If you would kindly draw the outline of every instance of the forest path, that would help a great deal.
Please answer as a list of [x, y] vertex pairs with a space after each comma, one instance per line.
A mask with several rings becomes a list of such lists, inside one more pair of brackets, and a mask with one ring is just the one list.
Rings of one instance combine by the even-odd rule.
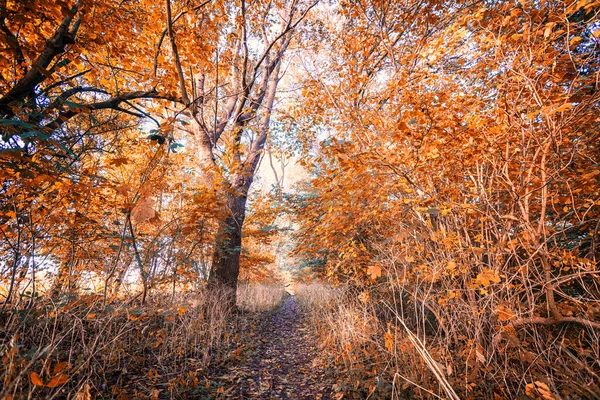
[[331, 399], [331, 387], [334, 381], [321, 361], [317, 341], [310, 329], [307, 321], [294, 296], [288, 295], [276, 310], [265, 315], [258, 326], [255, 338], [256, 347], [248, 359], [231, 368], [228, 375], [220, 378], [232, 378], [230, 388], [225, 394], [225, 398], [251, 399]]

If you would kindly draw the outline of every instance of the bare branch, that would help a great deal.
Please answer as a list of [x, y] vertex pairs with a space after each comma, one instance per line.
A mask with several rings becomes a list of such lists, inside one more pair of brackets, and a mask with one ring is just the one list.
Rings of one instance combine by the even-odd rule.
[[183, 73], [183, 69], [181, 63], [172, 26], [171, 13], [171, 9], [170, 0], [166, 0], [167, 20], [167, 29], [169, 37], [174, 58], [174, 62], [177, 72], [179, 79], [181, 94], [183, 101], [186, 106], [190, 103], [185, 82], [185, 77]]
[[159, 94], [155, 89], [150, 91], [139, 91], [123, 93], [104, 101], [82, 104], [81, 107], [74, 108], [61, 112], [58, 117], [51, 122], [45, 125], [44, 130], [52, 132], [57, 129], [67, 121], [86, 110], [90, 111], [106, 109], [112, 109], [122, 111], [120, 104], [131, 100], [142, 99], [147, 99], [151, 98], [156, 99], [162, 99], [176, 102], [180, 102], [180, 99]]

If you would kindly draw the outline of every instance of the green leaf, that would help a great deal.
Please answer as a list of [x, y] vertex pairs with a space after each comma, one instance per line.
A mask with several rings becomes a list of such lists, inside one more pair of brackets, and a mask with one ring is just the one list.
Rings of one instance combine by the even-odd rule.
[[68, 154], [69, 154], [75, 157], [75, 159], [79, 159], [79, 157], [71, 150], [64, 145], [64, 144], [57, 140], [54, 140], [50, 142], [53, 146], [57, 146]]
[[16, 126], [21, 127], [27, 129], [31, 129], [35, 128], [35, 126], [31, 124], [19, 120], [1, 119], [0, 120], [0, 125], [7, 126]]
[[43, 133], [35, 130], [32, 130], [27, 132], [19, 134], [17, 135], [22, 139], [24, 139], [33, 137], [37, 137], [44, 140], [49, 140], [50, 136]]
[[177, 152], [175, 151], [179, 148], [184, 148], [185, 146], [179, 143], [173, 142], [175, 143], [171, 143], [170, 147], [172, 151]]

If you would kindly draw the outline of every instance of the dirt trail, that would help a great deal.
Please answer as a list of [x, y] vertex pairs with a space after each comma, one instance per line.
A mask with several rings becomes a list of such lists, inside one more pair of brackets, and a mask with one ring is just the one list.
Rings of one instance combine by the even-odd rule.
[[257, 344], [249, 359], [240, 363], [238, 367], [231, 368], [228, 375], [220, 378], [230, 379], [231, 385], [224, 397], [242, 399], [331, 399], [332, 378], [321, 361], [322, 355], [294, 296], [287, 296], [279, 308], [261, 320], [255, 338]]

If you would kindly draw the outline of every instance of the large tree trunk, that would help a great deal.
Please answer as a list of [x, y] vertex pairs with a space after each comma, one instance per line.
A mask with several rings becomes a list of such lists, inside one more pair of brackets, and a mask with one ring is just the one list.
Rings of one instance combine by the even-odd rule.
[[220, 224], [216, 240], [209, 280], [209, 288], [214, 289], [229, 291], [227, 295], [233, 307], [235, 305], [237, 284], [240, 268], [240, 258], [242, 246], [242, 230], [245, 217], [247, 194], [247, 189], [242, 189], [240, 192], [228, 195], [227, 206], [227, 215]]
[[[248, 29], [253, 25], [246, 22], [247, 12], [245, 0], [241, 0], [237, 30], [239, 36], [233, 44], [234, 57], [230, 60], [231, 75], [225, 78], [227, 85], [219, 76], [219, 68], [216, 68], [214, 93], [205, 90], [204, 72], [195, 74], [190, 85], [186, 83], [188, 79], [178, 51], [171, 10], [171, 0], [166, 0], [167, 22], [166, 32], [170, 40], [175, 72], [179, 79], [180, 102], [191, 114], [192, 127], [197, 143], [198, 164], [201, 168], [205, 187], [223, 194], [226, 200], [226, 215], [220, 222], [216, 238], [208, 284], [210, 291], [222, 290], [227, 291], [231, 306], [235, 306], [237, 283], [240, 271], [240, 258], [242, 247], [242, 231], [245, 217], [247, 196], [259, 163], [267, 139], [270, 120], [280, 76], [281, 60], [290, 43], [294, 29], [316, 3], [310, 3], [295, 21], [293, 16], [299, 11], [296, 2], [292, 3], [289, 10], [276, 8], [281, 19], [281, 31], [273, 37], [264, 29], [258, 34], [263, 38], [264, 52], [254, 61], [248, 45]], [[220, 141], [228, 143], [224, 167], [216, 162], [215, 148]], [[243, 135], [249, 129], [252, 133], [249, 141]]]

